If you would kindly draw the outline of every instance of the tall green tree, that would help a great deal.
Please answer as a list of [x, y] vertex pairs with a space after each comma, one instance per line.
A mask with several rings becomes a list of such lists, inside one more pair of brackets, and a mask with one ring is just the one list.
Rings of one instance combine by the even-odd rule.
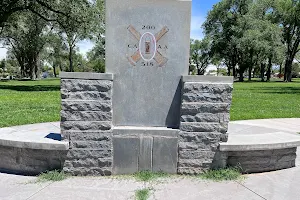
[[211, 50], [211, 43], [209, 38], [207, 37], [203, 38], [205, 39], [199, 40], [191, 40], [190, 49], [190, 54], [192, 65], [193, 63], [196, 67], [198, 76], [199, 75], [204, 75], [206, 69], [210, 63], [211, 62], [211, 58], [210, 54]]
[[22, 13], [14, 23], [14, 24], [5, 30], [4, 34], [4, 42], [8, 49], [10, 53], [12, 53], [17, 60], [21, 69], [21, 75], [24, 77], [29, 77], [33, 79], [37, 78], [38, 74], [38, 70], [40, 62], [40, 57], [39, 59], [40, 54], [43, 50], [44, 46], [47, 41], [45, 35], [47, 27], [47, 22], [38, 16], [31, 13]]
[[237, 39], [240, 38], [243, 33], [243, 28], [238, 27], [242, 25], [241, 21], [241, 17], [248, 12], [248, 7], [251, 1], [249, 0], [223, 0], [215, 5], [214, 5], [213, 9], [209, 12], [206, 20], [203, 26], [206, 34], [211, 38], [212, 42], [212, 47], [211, 47], [213, 54], [217, 54], [224, 59], [226, 64], [228, 68], [228, 75], [230, 75], [232, 69], [232, 73], [236, 78], [236, 67], [238, 63], [238, 46]]
[[74, 71], [73, 60], [73, 53], [76, 48], [77, 43], [82, 40], [88, 38], [92, 39], [96, 32], [99, 34], [105, 30], [100, 29], [98, 24], [102, 24], [102, 21], [97, 21], [102, 14], [103, 10], [98, 9], [97, 4], [98, 1], [80, 0], [75, 1], [71, 0], [60, 1], [61, 9], [64, 12], [68, 12], [70, 16], [60, 17], [58, 20], [57, 32], [63, 40], [65, 45], [68, 47], [69, 56], [68, 54], [69, 66], [68, 71], [72, 72]]
[[290, 82], [292, 78], [292, 65], [296, 55], [300, 50], [299, 46], [300, 42], [300, 1], [298, 0], [275, 0], [275, 4], [274, 8], [275, 12], [275, 16], [278, 21], [279, 24], [282, 29], [282, 33], [283, 41], [286, 46], [285, 72], [284, 80], [288, 82]]

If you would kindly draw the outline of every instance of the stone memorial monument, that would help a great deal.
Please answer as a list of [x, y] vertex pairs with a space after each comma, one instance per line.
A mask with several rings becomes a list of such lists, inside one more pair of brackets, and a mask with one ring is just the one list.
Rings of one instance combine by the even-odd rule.
[[197, 174], [207, 169], [224, 165], [222, 156], [218, 152], [219, 143], [227, 140], [227, 131], [233, 79], [229, 77], [218, 77], [188, 76], [189, 62], [191, 7], [191, 0], [107, 0], [106, 7], [106, 74], [86, 73], [61, 73], [61, 94], [62, 100], [61, 123], [62, 135], [64, 139], [69, 141], [70, 147], [64, 166], [64, 170], [75, 175], [95, 175], [128, 174], [143, 170], [160, 171], [172, 173]]

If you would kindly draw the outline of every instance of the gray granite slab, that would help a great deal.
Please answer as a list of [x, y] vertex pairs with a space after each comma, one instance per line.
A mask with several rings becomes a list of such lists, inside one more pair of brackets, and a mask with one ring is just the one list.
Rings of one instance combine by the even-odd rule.
[[113, 134], [116, 135], [120, 135], [124, 136], [128, 135], [137, 136], [143, 135], [144, 136], [160, 136], [173, 137], [177, 137], [179, 133], [179, 130], [177, 129], [173, 129], [162, 127], [142, 127], [130, 126], [132, 127], [126, 126], [115, 126], [113, 129]]
[[152, 1], [146, 0], [108, 0], [106, 4], [106, 65], [107, 73], [114, 73], [113, 116], [114, 120], [113, 123], [117, 126], [158, 126], [176, 128], [179, 126], [181, 93], [180, 81], [182, 75], [188, 75], [189, 57], [190, 31], [191, 11], [191, 1], [163, 0], [156, 0]]
[[159, 172], [161, 171], [167, 173], [175, 174], [177, 173], [178, 153], [178, 138], [172, 138], [154, 137], [153, 142], [153, 171], [155, 172]]
[[59, 78], [60, 77], [62, 79], [78, 79], [95, 80], [113, 80], [113, 74], [105, 73], [97, 73], [79, 72], [60, 72]]
[[232, 84], [233, 82], [233, 77], [227, 76], [202, 76], [191, 75], [187, 76], [182, 76], [182, 81], [185, 82], [195, 82], [212, 83], [223, 83]]
[[147, 171], [152, 171], [152, 159], [153, 141], [153, 137], [145, 136], [147, 137], [142, 136], [141, 138], [140, 136], [140, 144], [139, 159], [139, 163], [138, 165], [139, 171], [144, 171], [149, 170]]
[[140, 141], [139, 138], [135, 137], [113, 137], [113, 174], [130, 174], [134, 173], [138, 171], [138, 161], [140, 145]]

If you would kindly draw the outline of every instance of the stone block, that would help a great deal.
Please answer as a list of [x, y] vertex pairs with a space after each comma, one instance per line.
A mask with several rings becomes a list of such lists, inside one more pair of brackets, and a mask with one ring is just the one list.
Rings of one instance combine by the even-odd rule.
[[112, 92], [110, 91], [106, 92], [92, 91], [71, 92], [67, 91], [68, 90], [61, 89], [61, 99], [68, 100], [94, 100], [103, 101], [107, 101], [112, 99]]
[[112, 139], [112, 132], [110, 131], [63, 131], [63, 139], [68, 140], [70, 139], [72, 141], [111, 141]]
[[65, 110], [61, 111], [61, 120], [64, 121], [111, 121], [112, 119], [112, 112], [98, 111], [63, 111]]
[[230, 108], [230, 104], [226, 103], [182, 103], [181, 114], [182, 115], [196, 115], [199, 113], [210, 113], [214, 114], [221, 113], [229, 113]]
[[102, 158], [108, 158], [112, 157], [112, 149], [100, 149], [96, 150], [92, 149], [71, 149], [68, 151], [67, 158], [68, 160], [72, 160], [83, 159], [91, 158], [95, 159]]
[[221, 141], [224, 134], [216, 132], [187, 132], [181, 131], [179, 135], [179, 141], [182, 142], [203, 143], [206, 144], [218, 143]]
[[189, 102], [208, 103], [231, 103], [232, 97], [231, 93], [218, 94], [210, 93], [204, 93], [200, 91], [193, 90], [191, 91], [183, 93], [182, 100], [184, 103]]
[[194, 150], [187, 150], [185, 151], [180, 151], [179, 154], [179, 159], [202, 159], [204, 158], [208, 159], [212, 159], [214, 157], [215, 153], [215, 152], [210, 151], [198, 150], [192, 151]]
[[71, 139], [70, 144], [70, 148], [76, 148], [80, 149], [82, 148], [93, 149], [97, 150], [98, 149], [111, 149], [112, 147], [111, 141], [72, 141]]
[[178, 167], [178, 171], [177, 172], [178, 174], [189, 175], [195, 175], [203, 173], [206, 169], [202, 168], [202, 166], [200, 166], [196, 168], [182, 167]]
[[235, 77], [229, 76], [208, 76], [200, 75], [202, 76], [194, 75], [188, 75], [186, 76], [182, 76], [182, 82], [186, 83], [190, 83], [195, 84], [195, 83], [208, 84], [233, 84], [234, 78]]
[[204, 159], [180, 159], [180, 161], [178, 163], [178, 167], [181, 168], [202, 168], [203, 164], [206, 160]]
[[113, 139], [113, 174], [130, 174], [134, 173], [138, 171], [138, 162], [140, 146], [140, 139], [136, 137], [118, 137], [114, 136]]
[[222, 169], [227, 167], [228, 154], [227, 152], [223, 152], [217, 151], [214, 156], [211, 167], [213, 169]]
[[174, 174], [177, 172], [178, 154], [178, 138], [172, 138], [154, 137], [153, 142], [153, 170], [154, 172], [158, 172], [162, 171], [168, 173]]
[[197, 82], [191, 82], [187, 83], [184, 83], [183, 94], [191, 92], [194, 93], [201, 93], [220, 94], [225, 94], [225, 96], [230, 96], [232, 92], [233, 88], [233, 85], [231, 84], [223, 84], [213, 83], [213, 84]]
[[68, 161], [66, 161], [64, 166], [67, 167], [71, 167], [78, 168], [82, 167], [89, 168], [98, 167], [100, 168], [105, 167], [103, 168], [111, 167], [112, 165], [112, 158], [87, 158], [85, 159], [80, 159]]
[[199, 123], [182, 122], [180, 126], [181, 131], [192, 132], [215, 132], [226, 133], [228, 129], [228, 124], [224, 123]]
[[112, 103], [110, 100], [106, 101], [88, 100], [83, 101], [73, 100], [62, 100], [62, 110], [69, 111], [98, 111], [107, 112], [111, 112], [112, 108]]
[[74, 176], [108, 176], [112, 174], [112, 170], [111, 167], [104, 168], [96, 167], [88, 167], [90, 168], [84, 167], [76, 167], [78, 168], [70, 167], [65, 167], [63, 168], [64, 172], [65, 172]]
[[112, 89], [112, 85], [113, 83], [112, 81], [104, 80], [91, 80], [73, 79], [61, 79], [61, 88], [69, 92], [91, 91], [107, 92]]
[[93, 131], [106, 130], [110, 130], [112, 126], [112, 122], [108, 121], [104, 122], [98, 122], [92, 121], [88, 122], [84, 121], [62, 121], [61, 124], [61, 130], [64, 131], [72, 130], [77, 131], [75, 130], [88, 131]]
[[195, 114], [190, 114], [182, 115], [181, 118], [181, 122], [204, 122], [221, 123], [228, 123], [230, 119], [229, 112], [228, 114], [224, 113], [219, 113], [215, 114], [209, 113], [197, 113]]

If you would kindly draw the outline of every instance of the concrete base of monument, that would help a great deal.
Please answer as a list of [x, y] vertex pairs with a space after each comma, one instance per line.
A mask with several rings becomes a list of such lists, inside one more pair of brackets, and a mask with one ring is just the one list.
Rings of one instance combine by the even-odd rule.
[[29, 175], [36, 175], [46, 171], [58, 169], [62, 169], [69, 147], [69, 143], [60, 141], [60, 133], [59, 124], [55, 123], [45, 123], [41, 124], [36, 124], [12, 127], [8, 128], [0, 128], [0, 172]]
[[178, 152], [178, 136], [179, 130], [175, 129], [171, 129], [163, 127], [150, 127], [120, 126], [118, 127], [114, 127], [113, 132], [113, 174], [131, 174], [140, 171], [148, 170], [156, 172], [162, 171], [166, 173], [177, 174]]
[[253, 173], [273, 171], [295, 167], [295, 162], [297, 155], [297, 147], [300, 146], [300, 136], [294, 132], [277, 132], [280, 130], [264, 127], [247, 125], [236, 123], [238, 124], [230, 124], [229, 129], [230, 132], [228, 142], [220, 144], [219, 149], [224, 156], [227, 157], [227, 166], [236, 166], [240, 168], [243, 173]]
[[[229, 139], [227, 143], [221, 143], [219, 148], [222, 154], [225, 154], [227, 159], [224, 166], [238, 166], [242, 169], [244, 173], [254, 173], [278, 170], [294, 167], [295, 163], [297, 146], [300, 146], [300, 136], [296, 134], [300, 129], [300, 119], [293, 125], [289, 125], [287, 118], [284, 121], [286, 125], [274, 128], [266, 128], [266, 126], [255, 125], [249, 125], [249, 121], [230, 122], [229, 127]], [[0, 129], [0, 171], [4, 172], [28, 175], [34, 175], [49, 170], [62, 169], [66, 155], [70, 151], [68, 142], [64, 142], [60, 141], [60, 134], [59, 122], [55, 123], [48, 123], [27, 125]], [[170, 173], [177, 173], [178, 151], [178, 130], [159, 127], [114, 127], [113, 136], [113, 144], [114, 148], [113, 157], [113, 174], [130, 174], [135, 172], [144, 170], [163, 171]], [[272, 126], [277, 124], [279, 119], [269, 120], [269, 122]], [[82, 153], [88, 150], [76, 150], [76, 153]], [[255, 120], [258, 122], [262, 120]]]

